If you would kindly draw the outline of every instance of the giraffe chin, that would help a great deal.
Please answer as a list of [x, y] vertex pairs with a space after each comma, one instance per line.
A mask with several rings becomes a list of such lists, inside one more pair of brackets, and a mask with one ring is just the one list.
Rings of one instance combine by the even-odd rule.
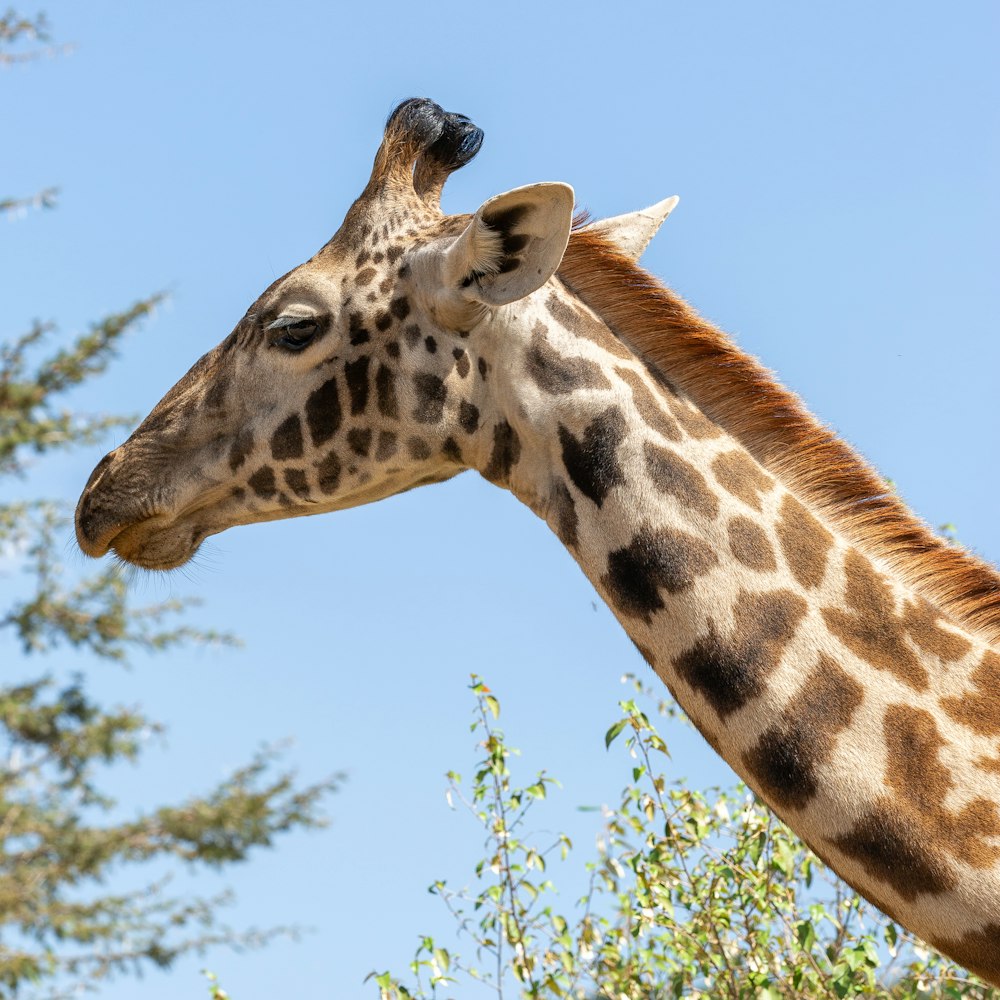
[[192, 559], [206, 537], [218, 530], [188, 522], [173, 521], [164, 525], [162, 517], [155, 517], [128, 526], [111, 539], [108, 546], [123, 561], [143, 569], [165, 571], [180, 567]]

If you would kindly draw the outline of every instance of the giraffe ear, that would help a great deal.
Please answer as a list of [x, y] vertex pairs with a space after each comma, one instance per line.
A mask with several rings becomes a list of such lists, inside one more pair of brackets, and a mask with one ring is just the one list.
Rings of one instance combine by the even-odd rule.
[[515, 189], [491, 198], [482, 205], [463, 232], [447, 251], [444, 270], [446, 282], [458, 288], [463, 298], [491, 307], [499, 306], [521, 299], [543, 285], [559, 266], [568, 241], [572, 222], [574, 192], [570, 186], [562, 183], [540, 183]]
[[672, 196], [647, 208], [593, 222], [583, 229], [596, 233], [616, 246], [621, 253], [634, 261], [638, 260], [660, 227], [679, 202], [679, 196]]

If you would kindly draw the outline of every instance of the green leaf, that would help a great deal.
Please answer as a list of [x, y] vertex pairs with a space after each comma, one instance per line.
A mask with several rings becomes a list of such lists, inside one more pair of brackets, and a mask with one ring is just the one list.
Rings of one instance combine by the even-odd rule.
[[622, 719], [617, 722], [608, 729], [605, 735], [605, 740], [606, 750], [611, 744], [628, 724], [628, 719]]
[[796, 937], [801, 947], [807, 951], [811, 950], [816, 941], [816, 936], [815, 929], [811, 921], [805, 920], [796, 925]]

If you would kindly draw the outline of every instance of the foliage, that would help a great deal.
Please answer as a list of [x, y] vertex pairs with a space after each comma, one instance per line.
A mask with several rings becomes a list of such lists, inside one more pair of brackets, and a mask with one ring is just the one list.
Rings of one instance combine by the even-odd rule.
[[215, 974], [209, 971], [204, 971], [203, 973], [208, 981], [211, 1000], [229, 1000], [229, 994], [221, 987]]
[[467, 787], [456, 773], [449, 774], [450, 795], [464, 804], [485, 835], [486, 854], [476, 867], [474, 888], [455, 892], [442, 880], [431, 886], [455, 918], [459, 938], [470, 943], [473, 957], [468, 959], [429, 936], [421, 937], [406, 984], [388, 973], [372, 974], [382, 1000], [427, 1000], [465, 994], [478, 984], [478, 995], [585, 1000], [656, 1000], [678, 997], [772, 1000], [803, 997], [966, 998], [1000, 1000], [999, 995], [889, 921], [844, 885], [744, 787], [700, 793], [663, 776], [669, 765], [668, 747], [636, 700], [621, 701], [621, 715], [605, 736], [609, 748], [622, 734], [632, 771], [616, 808], [606, 810], [596, 859], [588, 864], [589, 887], [574, 911], [563, 913], [547, 870], [555, 857], [566, 857], [572, 846], [565, 836], [541, 840], [528, 832], [528, 816], [555, 782], [543, 773], [524, 786], [516, 785], [509, 770], [513, 751], [496, 725], [500, 703], [480, 679], [473, 678], [475, 732], [483, 755]]
[[[13, 9], [9, 9], [5, 12], [0, 12], [0, 67], [31, 61], [43, 55], [51, 55], [59, 51], [65, 51], [70, 47], [64, 46], [57, 49], [50, 44], [50, 27], [46, 16], [41, 13], [31, 16], [26, 16]], [[0, 200], [0, 210], [8, 206]]]
[[[219, 923], [219, 909], [227, 897], [177, 899], [167, 892], [168, 873], [177, 867], [222, 869], [247, 858], [254, 847], [270, 847], [279, 833], [320, 824], [319, 803], [335, 782], [301, 786], [267, 749], [206, 793], [121, 819], [122, 811], [101, 786], [107, 766], [136, 760], [159, 727], [137, 709], [102, 706], [91, 698], [71, 659], [42, 677], [10, 661], [0, 694], [0, 998], [70, 995], [115, 973], [167, 966], [180, 954], [217, 944], [260, 945], [282, 929], [234, 931]], [[132, 652], [175, 650], [182, 643], [232, 643], [231, 636], [195, 629], [177, 618], [191, 603], [177, 600], [134, 608], [122, 572], [112, 565], [83, 580], [69, 576], [58, 556], [72, 537], [68, 510], [51, 500], [0, 501], [0, 559], [23, 568], [27, 589], [0, 612], [0, 638], [27, 657], [56, 653], [125, 663]], [[155, 294], [101, 320], [73, 339], [59, 338], [52, 324], [37, 322], [0, 344], [0, 476], [26, 490], [34, 462], [73, 447], [92, 444], [128, 422], [117, 416], [77, 414], [66, 402], [67, 393], [106, 370], [125, 334], [153, 311], [161, 297]], [[0, 16], [0, 65], [39, 54], [33, 44], [49, 41], [45, 18], [25, 18], [12, 11]], [[0, 199], [0, 215], [23, 215], [28, 207], [51, 207], [55, 191], [48, 189], [33, 197]], [[112, 875], [130, 890], [111, 892], [104, 883]]]

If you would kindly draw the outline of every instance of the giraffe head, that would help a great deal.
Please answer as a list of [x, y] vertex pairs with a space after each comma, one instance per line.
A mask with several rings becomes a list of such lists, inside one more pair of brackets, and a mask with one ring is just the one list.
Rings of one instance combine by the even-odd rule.
[[[232, 526], [347, 508], [450, 477], [469, 465], [480, 443], [480, 413], [491, 365], [476, 349], [475, 327], [543, 287], [559, 266], [572, 227], [573, 191], [567, 184], [541, 182], [488, 199], [473, 216], [444, 216], [438, 203], [446, 177], [477, 154], [483, 133], [463, 116], [447, 113], [431, 101], [416, 98], [400, 105], [389, 118], [369, 182], [332, 239], [316, 255], [267, 287], [224, 341], [200, 359], [165, 396], [130, 438], [98, 463], [78, 503], [76, 518], [77, 539], [85, 553], [97, 557], [112, 549], [123, 559], [147, 568], [168, 569], [188, 561], [206, 537]], [[606, 220], [605, 233], [637, 256], [674, 203], [672, 199], [643, 214]]]

